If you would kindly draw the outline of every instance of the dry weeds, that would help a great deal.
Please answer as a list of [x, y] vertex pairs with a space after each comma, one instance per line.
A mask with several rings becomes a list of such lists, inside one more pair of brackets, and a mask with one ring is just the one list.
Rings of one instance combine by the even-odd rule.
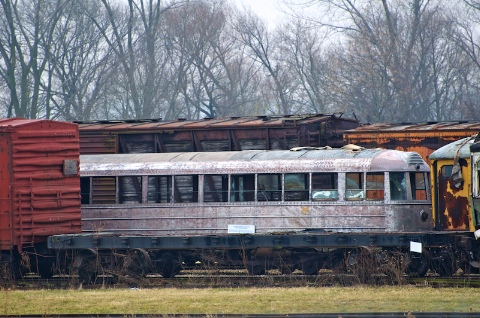
[[397, 312], [424, 311], [428, 312], [443, 311], [480, 312], [480, 303], [478, 303], [478, 290], [469, 288], [440, 288], [400, 286], [396, 287], [358, 287], [330, 287], [314, 288], [310, 287], [294, 288], [260, 288], [248, 289], [244, 288], [220, 289], [176, 289], [172, 288], [152, 289], [47, 290], [24, 291], [3, 289], [0, 294], [0, 315], [38, 314], [42, 315], [63, 314], [123, 314], [127, 315], [142, 314], [260, 314], [324, 313], [329, 312]]

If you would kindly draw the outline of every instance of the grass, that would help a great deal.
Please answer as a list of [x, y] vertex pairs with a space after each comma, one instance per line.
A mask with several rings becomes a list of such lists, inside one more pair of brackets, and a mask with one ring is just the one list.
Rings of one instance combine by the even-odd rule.
[[42, 315], [63, 314], [123, 314], [127, 315], [142, 314], [280, 314], [307, 313], [366, 312], [410, 312], [414, 311], [431, 312], [445, 311], [450, 312], [480, 312], [480, 304], [478, 300], [479, 289], [462, 288], [393, 287], [303, 287], [299, 288], [265, 288], [207, 289], [177, 289], [173, 288], [153, 289], [46, 290], [0, 290], [0, 316], [38, 314]]

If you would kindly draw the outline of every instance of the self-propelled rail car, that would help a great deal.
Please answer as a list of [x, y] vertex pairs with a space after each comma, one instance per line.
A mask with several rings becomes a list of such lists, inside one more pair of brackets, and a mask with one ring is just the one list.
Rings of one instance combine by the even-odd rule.
[[184, 266], [192, 266], [197, 262], [246, 268], [253, 274], [263, 274], [267, 269], [277, 268], [283, 271], [301, 270], [306, 274], [316, 274], [319, 270], [355, 264], [361, 250], [376, 251], [382, 260], [401, 257], [412, 275], [424, 275], [434, 262], [444, 258], [438, 257], [444, 249], [460, 239], [453, 233], [434, 232], [429, 183], [429, 167], [417, 153], [391, 150], [353, 150], [347, 149], [318, 149], [302, 148], [289, 151], [275, 151], [255, 150], [235, 152], [114, 154], [110, 155], [82, 155], [80, 161], [82, 208], [82, 235], [57, 235], [49, 238], [50, 249], [66, 252], [60, 259], [72, 259], [63, 270], [77, 271], [85, 280], [101, 271], [113, 272], [120, 267], [139, 275], [151, 272], [161, 273], [165, 277], [172, 277]]

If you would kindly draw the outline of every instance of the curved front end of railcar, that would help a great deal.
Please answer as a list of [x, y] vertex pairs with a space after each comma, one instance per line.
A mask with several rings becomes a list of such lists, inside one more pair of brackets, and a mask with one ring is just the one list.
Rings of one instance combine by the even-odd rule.
[[432, 204], [435, 229], [440, 236], [443, 232], [451, 238], [448, 254], [444, 253], [438, 257], [440, 263], [448, 264], [452, 263], [451, 267], [454, 269], [459, 267], [465, 272], [478, 272], [479, 267], [480, 245], [475, 241], [473, 233], [479, 227], [477, 211], [477, 207], [478, 179], [477, 164], [479, 155], [478, 151], [479, 147], [476, 145], [474, 136], [458, 140], [440, 148], [429, 156], [431, 168], [432, 195], [433, 199]]

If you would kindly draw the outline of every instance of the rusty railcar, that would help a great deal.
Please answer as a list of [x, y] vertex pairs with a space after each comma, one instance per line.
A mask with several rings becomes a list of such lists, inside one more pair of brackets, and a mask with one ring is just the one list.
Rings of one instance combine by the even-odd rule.
[[287, 150], [294, 147], [303, 146], [311, 146], [315, 147], [324, 146], [339, 147], [343, 145], [343, 132], [360, 126], [357, 120], [346, 118], [339, 114], [326, 115], [320, 114], [311, 115], [261, 116], [252, 117], [208, 118], [200, 120], [190, 120], [180, 119], [172, 121], [148, 120], [104, 121], [94, 122], [78, 122], [80, 130], [80, 146], [82, 154], [123, 153], [166, 152], [185, 152], [259, 150]]
[[364, 125], [344, 133], [344, 140], [346, 144], [354, 144], [368, 148], [374, 148], [378, 147], [386, 149], [392, 149], [417, 152], [428, 162], [428, 157], [431, 153], [439, 148], [457, 140], [477, 134], [480, 129], [480, 122], [458, 122], [438, 122], [416, 123], [378, 124]]
[[[259, 274], [270, 268], [300, 269], [307, 274], [315, 274], [320, 269], [342, 262], [346, 254], [353, 263], [356, 248], [363, 246], [408, 254], [410, 241], [429, 244], [427, 234], [433, 227], [430, 209], [428, 166], [417, 153], [389, 150], [364, 150], [357, 152], [341, 149], [299, 149], [295, 151], [260, 151], [123, 154], [81, 155], [82, 218], [84, 235], [52, 236], [49, 245], [54, 249], [77, 249], [82, 254], [81, 261], [76, 261], [80, 273], [97, 266], [88, 262], [104, 260], [103, 266], [109, 267], [114, 263], [112, 249], [117, 256], [124, 253], [128, 263], [154, 264], [156, 270], [164, 276], [172, 276], [183, 266], [195, 263], [200, 257], [203, 262], [212, 261], [214, 253], [216, 263], [247, 267], [252, 273]], [[420, 256], [410, 269], [420, 275], [426, 273], [428, 262]], [[199, 252], [209, 250], [207, 259]]]
[[464, 232], [458, 239], [461, 245], [467, 252], [453, 260], [465, 264], [462, 269], [479, 273], [480, 267], [480, 245], [478, 239], [480, 226], [479, 193], [479, 140], [472, 136], [455, 141], [438, 149], [430, 155], [432, 184], [432, 207], [435, 227], [436, 231]]
[[64, 233], [81, 233], [79, 166], [79, 133], [77, 124], [47, 120], [32, 120], [15, 118], [0, 120], [0, 248], [1, 252], [0, 261], [19, 259], [22, 252], [26, 256], [32, 256], [31, 264], [38, 264], [40, 256], [46, 251], [47, 236]]

